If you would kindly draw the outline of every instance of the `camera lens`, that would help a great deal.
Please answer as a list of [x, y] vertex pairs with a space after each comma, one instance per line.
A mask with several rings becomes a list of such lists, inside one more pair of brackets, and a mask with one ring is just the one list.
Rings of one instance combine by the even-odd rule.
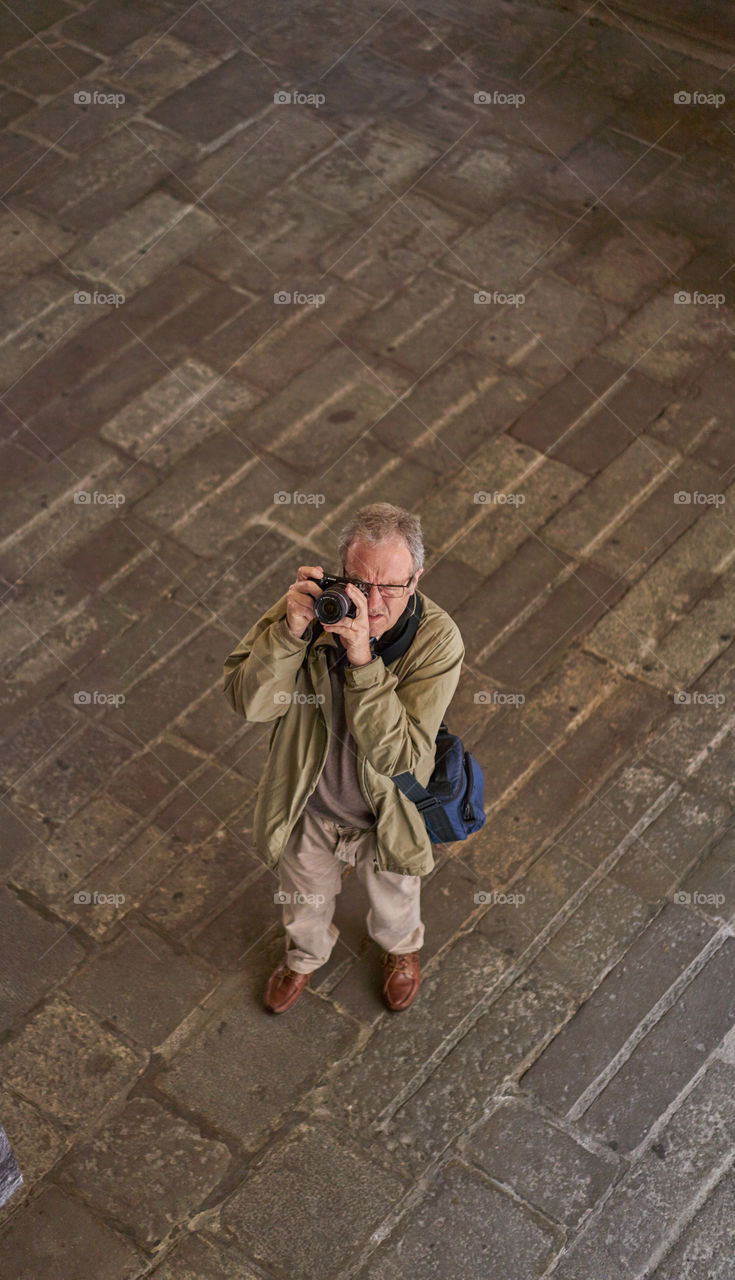
[[356, 616], [356, 608], [348, 595], [342, 590], [338, 588], [328, 588], [315, 600], [314, 607], [315, 616], [321, 624], [331, 625], [340, 621], [344, 618]]

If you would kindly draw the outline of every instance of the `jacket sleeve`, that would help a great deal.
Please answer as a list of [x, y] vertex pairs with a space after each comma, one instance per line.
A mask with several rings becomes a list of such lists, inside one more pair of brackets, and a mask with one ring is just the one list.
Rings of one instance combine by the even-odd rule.
[[441, 641], [419, 666], [400, 682], [379, 659], [360, 667], [346, 668], [344, 691], [345, 713], [350, 731], [372, 766], [380, 774], [389, 776], [406, 771], [414, 772], [418, 761], [433, 751], [437, 732], [458, 684], [465, 650], [457, 628], [447, 638]]
[[289, 628], [285, 615], [285, 597], [256, 623], [224, 663], [224, 693], [236, 712], [253, 722], [265, 722], [277, 719], [287, 711], [311, 633], [311, 624], [301, 638], [294, 637]]

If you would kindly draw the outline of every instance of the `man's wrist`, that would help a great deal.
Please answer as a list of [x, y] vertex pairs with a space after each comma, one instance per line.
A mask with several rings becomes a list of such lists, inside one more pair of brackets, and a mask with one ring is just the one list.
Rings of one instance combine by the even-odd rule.
[[348, 657], [349, 665], [352, 667], [360, 667], [368, 665], [375, 660], [376, 655], [368, 653], [368, 656]]
[[385, 680], [389, 673], [383, 663], [379, 661], [377, 655], [373, 655], [374, 660], [369, 661], [361, 665], [352, 666], [348, 664], [345, 669], [345, 690], [351, 689], [355, 690], [371, 688]]
[[307, 645], [310, 636], [310, 631], [311, 623], [308, 624], [303, 634], [299, 637], [295, 635], [291, 629], [287, 618], [285, 617], [273, 624], [273, 628], [276, 638], [280, 640], [290, 647], [299, 647]]

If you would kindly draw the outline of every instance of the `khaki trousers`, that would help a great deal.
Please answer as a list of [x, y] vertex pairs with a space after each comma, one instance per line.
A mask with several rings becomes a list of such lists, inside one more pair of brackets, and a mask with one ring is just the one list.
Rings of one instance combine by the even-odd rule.
[[366, 921], [368, 934], [384, 951], [399, 954], [419, 950], [424, 942], [424, 926], [420, 918], [420, 877], [375, 870], [373, 860], [375, 843], [373, 829], [359, 829], [334, 822], [305, 810], [291, 834], [277, 866], [280, 891], [276, 897], [282, 904], [286, 943], [286, 958], [289, 969], [301, 973], [312, 972], [328, 960], [339, 933], [332, 921], [345, 862], [354, 865], [359, 880], [366, 890], [369, 906]]

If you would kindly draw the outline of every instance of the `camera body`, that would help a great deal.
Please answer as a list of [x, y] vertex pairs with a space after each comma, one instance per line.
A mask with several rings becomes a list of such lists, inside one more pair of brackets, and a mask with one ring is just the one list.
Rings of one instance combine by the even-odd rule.
[[322, 595], [314, 600], [314, 610], [317, 620], [323, 625], [330, 625], [340, 622], [343, 618], [356, 618], [357, 610], [355, 604], [344, 589], [349, 579], [331, 575], [325, 575], [321, 578], [311, 578], [322, 588]]

